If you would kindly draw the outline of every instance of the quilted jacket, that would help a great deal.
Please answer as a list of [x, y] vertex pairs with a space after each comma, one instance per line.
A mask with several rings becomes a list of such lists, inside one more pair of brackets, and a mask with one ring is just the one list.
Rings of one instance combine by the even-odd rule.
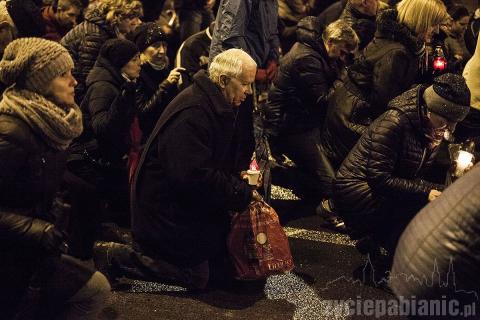
[[339, 212], [347, 218], [361, 218], [368, 222], [375, 221], [375, 217], [384, 217], [389, 214], [389, 208], [401, 206], [421, 206], [427, 204], [429, 192], [433, 189], [442, 190], [443, 187], [422, 179], [422, 175], [426, 170], [433, 160], [438, 148], [430, 149], [423, 128], [425, 119], [422, 115], [425, 111], [423, 97], [424, 86], [417, 86], [391, 101], [389, 109], [374, 122], [361, 137], [342, 164], [337, 173], [333, 188], [335, 205]]
[[95, 63], [101, 47], [106, 40], [117, 37], [114, 29], [105, 21], [105, 17], [101, 15], [98, 11], [92, 10], [86, 14], [84, 21], [75, 27], [63, 37], [60, 43], [68, 49], [75, 63], [73, 74], [78, 83], [75, 89], [75, 95], [77, 103], [80, 104], [86, 92], [86, 86], [85, 82], [89, 72], [93, 67]]

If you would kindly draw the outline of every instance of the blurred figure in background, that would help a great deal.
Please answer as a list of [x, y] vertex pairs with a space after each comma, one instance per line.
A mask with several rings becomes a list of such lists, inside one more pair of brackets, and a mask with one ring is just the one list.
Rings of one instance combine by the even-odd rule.
[[85, 83], [87, 76], [94, 65], [98, 56], [101, 47], [108, 39], [121, 38], [125, 38], [126, 34], [132, 32], [141, 22], [140, 18], [143, 14], [142, 4], [136, 0], [102, 0], [95, 5], [92, 10], [87, 10], [84, 21], [75, 27], [63, 37], [60, 43], [69, 50], [75, 62], [74, 75], [78, 82], [76, 89], [76, 100], [79, 104], [83, 99], [86, 92], [86, 85]]
[[183, 90], [191, 84], [193, 75], [200, 70], [207, 70], [208, 66], [210, 48], [214, 26], [214, 22], [212, 22], [209, 27], [202, 31], [191, 36], [181, 44], [176, 56], [175, 63], [176, 67], [184, 68], [186, 72], [182, 72], [179, 82], [179, 91]]
[[279, 36], [281, 44], [282, 52], [287, 53], [296, 41], [296, 37], [297, 23], [303, 18], [310, 15], [310, 0], [278, 0], [279, 7], [278, 14], [280, 24], [282, 24], [283, 30]]
[[158, 23], [151, 22], [140, 25], [131, 36], [131, 40], [135, 42], [140, 52], [140, 58], [142, 65], [136, 91], [136, 110], [130, 131], [130, 146], [128, 167], [129, 169], [129, 181], [131, 182], [140, 156], [141, 148], [149, 136], [163, 111], [177, 93], [177, 84], [180, 78], [180, 72], [185, 70], [182, 68], [175, 68], [171, 71], [169, 60], [167, 53], [168, 47], [165, 34], [161, 31], [162, 29]]
[[84, 122], [84, 129], [80, 137], [76, 138], [70, 147], [70, 155], [68, 161], [68, 168], [71, 173], [78, 178], [68, 187], [74, 191], [72, 210], [79, 210], [81, 214], [75, 224], [77, 228], [72, 231], [72, 238], [76, 240], [72, 247], [82, 259], [88, 259], [92, 257], [93, 242], [96, 238], [100, 222], [116, 222], [127, 226], [130, 220], [129, 207], [129, 192], [127, 162], [127, 155], [131, 147], [130, 130], [135, 113], [136, 82], [140, 74], [140, 54], [135, 44], [129, 40], [119, 39], [110, 39], [102, 46], [97, 62], [87, 78], [87, 91], [81, 106]]
[[466, 46], [464, 35], [469, 23], [470, 18], [468, 10], [466, 7], [459, 5], [454, 5], [447, 11], [452, 19], [451, 24], [445, 29], [447, 36], [444, 42], [446, 52], [449, 62], [452, 66], [449, 66], [449, 71], [461, 73], [466, 63], [472, 56]]
[[52, 6], [46, 6], [42, 8], [42, 17], [45, 24], [45, 33], [42, 37], [46, 39], [58, 42], [74, 27], [75, 27], [83, 9], [81, 0], [60, 0], [56, 3], [56, 7]]
[[180, 42], [185, 41], [190, 36], [208, 27], [215, 18], [213, 10], [216, 0], [175, 0], [174, 5], [175, 10], [179, 17], [180, 31], [179, 29]]

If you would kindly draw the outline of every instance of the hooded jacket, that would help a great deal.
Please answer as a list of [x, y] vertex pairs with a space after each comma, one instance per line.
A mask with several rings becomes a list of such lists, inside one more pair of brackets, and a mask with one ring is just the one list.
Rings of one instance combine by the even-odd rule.
[[327, 98], [339, 71], [339, 66], [328, 57], [321, 35], [323, 30], [319, 30], [319, 25], [315, 23], [319, 18], [303, 18], [299, 23], [297, 31], [297, 42], [292, 48], [282, 59], [280, 64], [279, 73], [274, 82], [274, 87], [269, 91], [268, 102], [265, 108], [265, 125], [267, 132], [271, 135], [306, 132], [312, 129], [320, 127], [323, 123], [327, 105]]
[[106, 40], [116, 38], [116, 34], [113, 28], [106, 22], [105, 17], [101, 15], [99, 11], [95, 9], [86, 13], [84, 21], [75, 27], [64, 36], [60, 42], [68, 50], [71, 55], [75, 65], [72, 73], [78, 83], [75, 89], [75, 96], [77, 103], [81, 103], [86, 91], [86, 79], [90, 71], [93, 67], [100, 51], [101, 47]]
[[397, 21], [398, 12], [393, 9], [383, 10], [378, 16], [377, 21], [377, 28], [374, 39], [365, 49], [363, 53], [353, 65], [348, 69], [348, 79], [358, 88], [372, 108], [372, 119], [376, 118], [386, 110], [389, 101], [411, 87], [419, 74], [419, 68], [421, 60], [425, 47], [423, 41], [419, 40], [413, 32]]
[[129, 146], [129, 131], [135, 109], [135, 85], [126, 82], [119, 70], [115, 67], [104, 57], [100, 56], [97, 60], [95, 66], [91, 71], [86, 81], [87, 91], [82, 103], [80, 106], [82, 110], [84, 118], [84, 131], [80, 137], [75, 140], [71, 148], [74, 152], [82, 154], [87, 144], [94, 147], [86, 147], [93, 157], [108, 162], [118, 164], [122, 163], [122, 157], [128, 152]]

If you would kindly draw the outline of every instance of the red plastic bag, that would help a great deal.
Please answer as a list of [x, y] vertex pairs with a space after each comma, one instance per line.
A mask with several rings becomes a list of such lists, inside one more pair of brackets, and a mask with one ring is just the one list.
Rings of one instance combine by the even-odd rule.
[[287, 237], [283, 229], [280, 224], [277, 214], [273, 208], [263, 201], [255, 201], [250, 204], [246, 211], [234, 214], [230, 233], [227, 239], [227, 245], [230, 257], [233, 263], [235, 272], [235, 278], [241, 280], [253, 280], [266, 278], [269, 275], [291, 271], [294, 265]]

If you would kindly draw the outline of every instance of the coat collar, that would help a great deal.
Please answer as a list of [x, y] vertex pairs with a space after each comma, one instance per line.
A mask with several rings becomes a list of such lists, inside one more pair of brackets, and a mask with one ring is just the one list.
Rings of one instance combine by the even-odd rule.
[[409, 51], [415, 55], [419, 56], [423, 54], [425, 47], [424, 42], [418, 39], [414, 33], [407, 27], [397, 21], [398, 11], [394, 9], [388, 9], [379, 13], [377, 20], [377, 30], [375, 34], [375, 38], [379, 38], [389, 39], [400, 43], [404, 45]]
[[203, 91], [205, 95], [209, 98], [213, 106], [213, 110], [219, 115], [224, 114], [230, 114], [234, 112], [234, 107], [227, 102], [224, 96], [218, 86], [212, 82], [208, 76], [207, 72], [204, 70], [199, 70], [193, 77], [194, 84], [198, 87], [199, 90]]

